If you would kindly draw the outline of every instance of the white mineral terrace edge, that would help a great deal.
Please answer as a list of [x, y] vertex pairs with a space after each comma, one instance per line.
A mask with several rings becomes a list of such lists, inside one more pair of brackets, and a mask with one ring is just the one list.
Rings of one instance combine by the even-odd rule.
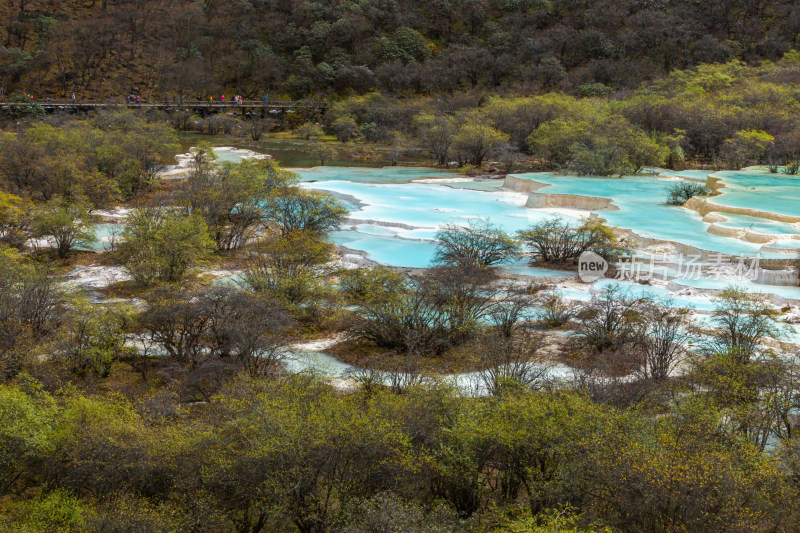
[[[158, 174], [160, 179], [181, 179], [187, 177], [191, 169], [197, 149], [193, 147], [188, 153], [180, 154], [176, 155], [176, 164], [167, 166], [161, 169]], [[246, 149], [242, 149], [225, 146], [220, 147], [214, 147], [214, 152], [216, 156], [216, 163], [222, 163], [227, 162], [236, 163], [246, 159], [271, 159], [271, 156]]]
[[[297, 343], [290, 346], [285, 361], [287, 371], [294, 373], [308, 372], [324, 377], [336, 387], [342, 390], [351, 390], [357, 386], [357, 376], [363, 370], [343, 362], [324, 352], [343, 340], [341, 336], [328, 338], [309, 342]], [[441, 375], [434, 375], [427, 377], [447, 381], [467, 393], [479, 395], [486, 395], [488, 391], [480, 372], [469, 372], [464, 373]], [[573, 379], [574, 370], [567, 366], [554, 363], [544, 365], [545, 370], [541, 378], [553, 381], [561, 381]], [[388, 386], [392, 380], [387, 371], [377, 375]]]

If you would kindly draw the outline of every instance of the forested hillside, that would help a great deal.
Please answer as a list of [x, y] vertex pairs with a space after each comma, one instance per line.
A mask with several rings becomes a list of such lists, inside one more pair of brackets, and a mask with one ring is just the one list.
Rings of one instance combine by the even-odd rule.
[[791, 0], [349, 0], [201, 0], [6, 0], [0, 4], [0, 86], [5, 94], [25, 90], [39, 96], [65, 96], [74, 91], [85, 97], [121, 96], [137, 90], [146, 98], [178, 94], [197, 97], [232, 91], [247, 97], [261, 97], [266, 92], [294, 98], [364, 93], [376, 88], [387, 94], [436, 93], [475, 88], [527, 91], [562, 90], [578, 93], [606, 90], [633, 87], [668, 72], [710, 62], [723, 62], [736, 58], [752, 63], [775, 58], [800, 45], [800, 4]]

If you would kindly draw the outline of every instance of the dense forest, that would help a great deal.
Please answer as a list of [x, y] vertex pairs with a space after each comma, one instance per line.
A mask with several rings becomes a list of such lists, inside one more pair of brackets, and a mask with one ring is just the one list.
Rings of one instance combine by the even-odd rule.
[[556, 90], [574, 92], [632, 88], [677, 69], [737, 59], [753, 64], [763, 59], [776, 60], [787, 51], [800, 48], [800, 7], [792, 0], [725, 0], [709, 2], [682, 0], [442, 0], [430, 1], [408, 0], [204, 0], [6, 0], [0, 7], [0, 86], [7, 95], [18, 89], [39, 96], [121, 97], [136, 90], [147, 98], [180, 95], [205, 98], [230, 92], [260, 99], [266, 93], [294, 98], [336, 94], [361, 94], [377, 89], [390, 95], [444, 93], [475, 88], [525, 91]]

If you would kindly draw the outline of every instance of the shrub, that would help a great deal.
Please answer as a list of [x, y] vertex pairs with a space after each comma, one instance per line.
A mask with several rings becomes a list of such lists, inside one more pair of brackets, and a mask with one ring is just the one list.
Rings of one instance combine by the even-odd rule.
[[4, 246], [0, 246], [0, 380], [12, 377], [22, 371], [31, 358], [33, 347], [45, 348], [48, 344], [44, 341], [57, 330], [62, 321], [64, 309], [64, 296], [57, 280], [48, 270], [34, 263], [24, 260], [20, 255]]
[[321, 235], [338, 228], [342, 223], [348, 211], [338, 200], [329, 194], [317, 191], [309, 191], [295, 187], [282, 187], [274, 191], [265, 201], [262, 207], [264, 219], [274, 225], [277, 232], [284, 236], [299, 232], [314, 232]]
[[688, 309], [673, 307], [671, 301], [659, 301], [645, 300], [642, 305], [641, 311], [642, 327], [642, 335], [636, 351], [638, 360], [638, 373], [644, 378], [657, 382], [661, 382], [668, 378], [686, 352], [686, 347], [695, 332], [690, 313]]
[[391, 283], [392, 275], [388, 273], [371, 279], [363, 279], [358, 285], [359, 289], [366, 290], [371, 295], [360, 304], [360, 318], [352, 331], [353, 336], [374, 342], [378, 346], [410, 354], [441, 353], [449, 347], [459, 345], [473, 337], [483, 319], [491, 313], [493, 306], [493, 297], [497, 293], [488, 286], [493, 279], [491, 272], [469, 262], [433, 268], [418, 276], [408, 276], [397, 283]]
[[539, 307], [537, 311], [537, 321], [541, 327], [550, 328], [556, 328], [566, 325], [575, 315], [575, 306], [571, 304], [557, 291], [546, 291], [538, 296]]
[[737, 170], [749, 164], [760, 162], [774, 144], [774, 137], [766, 132], [758, 130], [741, 130], [736, 132], [734, 136], [728, 139], [722, 144], [721, 157], [728, 167], [732, 169]]
[[270, 294], [288, 307], [316, 304], [325, 292], [323, 282], [325, 277], [324, 264], [329, 261], [333, 250], [332, 245], [320, 239], [317, 233], [310, 231], [297, 231], [268, 240], [261, 244], [259, 252], [251, 257], [243, 273], [243, 285], [250, 290]]
[[44, 237], [53, 244], [60, 258], [65, 258], [77, 247], [86, 247], [97, 241], [89, 211], [89, 206], [80, 202], [70, 202], [63, 198], [56, 196], [33, 212], [33, 228], [36, 235], [40, 237]]
[[652, 137], [623, 118], [615, 117], [607, 117], [600, 114], [590, 119], [575, 119], [557, 118], [539, 125], [528, 137], [528, 142], [533, 154], [546, 160], [551, 168], [565, 168], [583, 175], [607, 176], [638, 172], [646, 166], [661, 166], [670, 155], [671, 150], [665, 138]]
[[715, 308], [712, 314], [712, 321], [717, 328], [712, 336], [708, 350], [712, 353], [728, 353], [742, 363], [748, 363], [765, 337], [779, 338], [785, 333], [777, 318], [778, 314], [765, 296], [760, 294], [752, 294], [743, 289], [735, 287], [728, 287], [722, 291], [715, 300]]
[[23, 247], [27, 238], [26, 230], [28, 225], [28, 219], [29, 203], [23, 198], [0, 191], [0, 243], [2, 243], [19, 248]]
[[579, 324], [577, 331], [578, 337], [585, 348], [595, 353], [613, 352], [632, 347], [639, 339], [642, 323], [642, 301], [625, 292], [616, 284], [598, 295], [593, 296], [591, 301], [583, 307], [578, 316]]
[[550, 367], [545, 360], [542, 354], [545, 343], [542, 335], [523, 331], [511, 337], [496, 334], [490, 334], [480, 340], [480, 354], [482, 369], [479, 373], [481, 382], [489, 393], [496, 396], [519, 394], [521, 390], [541, 389], [548, 380]]
[[11, 119], [30, 118], [40, 118], [44, 117], [46, 113], [44, 108], [36, 102], [28, 95], [18, 93], [14, 93], [9, 98], [8, 103], [15, 104], [3, 108], [0, 114], [3, 118]]
[[581, 85], [578, 89], [580, 96], [585, 98], [592, 97], [602, 97], [607, 96], [614, 92], [613, 88], [599, 82], [597, 83], [593, 83]]
[[307, 141], [313, 137], [320, 137], [324, 135], [324, 131], [320, 125], [311, 122], [307, 122], [295, 129], [294, 133]]
[[626, 253], [629, 249], [625, 242], [618, 239], [614, 234], [612, 229], [604, 224], [600, 220], [584, 219], [577, 225], [570, 224], [558, 217], [551, 217], [525, 230], [519, 232], [519, 236], [530, 250], [534, 260], [546, 263], [576, 263], [582, 252], [591, 251], [610, 261]]
[[199, 214], [187, 215], [161, 208], [137, 210], [131, 214], [122, 235], [124, 240], [118, 246], [118, 250], [124, 264], [134, 279], [142, 285], [150, 285], [157, 282], [177, 282], [182, 280], [190, 270], [206, 259], [214, 249], [214, 242], [210, 236], [205, 222]]
[[311, 152], [315, 157], [319, 159], [321, 166], [325, 166], [326, 162], [337, 157], [338, 152], [334, 146], [323, 142], [315, 141], [311, 147]]
[[391, 290], [405, 282], [402, 272], [384, 267], [362, 267], [357, 269], [346, 270], [339, 274], [340, 286], [341, 291], [350, 303], [362, 303], [382, 295], [389, 294]]
[[295, 175], [280, 168], [275, 162], [267, 160], [247, 160], [237, 164], [225, 163], [220, 166], [212, 165], [206, 158], [213, 155], [213, 151], [207, 152], [201, 149], [197, 156], [198, 160], [194, 170], [187, 180], [183, 203], [194, 212], [203, 217], [219, 250], [229, 250], [241, 248], [249, 239], [253, 237], [263, 218], [262, 203], [275, 189], [293, 184], [297, 180]]
[[346, 142], [355, 139], [359, 132], [359, 126], [355, 119], [352, 115], [347, 115], [337, 118], [331, 125], [331, 129], [339, 142]]
[[701, 184], [695, 182], [681, 181], [669, 188], [668, 192], [667, 203], [673, 205], [682, 205], [694, 196], [703, 196], [708, 195], [712, 192], [708, 188]]
[[111, 305], [98, 310], [85, 303], [74, 307], [69, 314], [69, 320], [65, 334], [66, 338], [64, 356], [72, 372], [79, 376], [85, 376], [90, 372], [100, 377], [108, 377], [114, 362], [123, 358], [130, 349], [125, 344], [126, 329], [132, 318], [132, 310], [124, 306]]
[[465, 227], [453, 224], [445, 225], [437, 231], [436, 236], [438, 243], [434, 258], [434, 263], [452, 264], [464, 261], [468, 261], [483, 267], [509, 262], [519, 256], [520, 244], [501, 228], [484, 220], [479, 222], [471, 222]]
[[453, 145], [460, 155], [460, 160], [479, 167], [487, 157], [491, 157], [498, 154], [507, 146], [511, 139], [510, 135], [503, 133], [488, 125], [483, 120], [473, 117], [460, 127], [453, 139]]

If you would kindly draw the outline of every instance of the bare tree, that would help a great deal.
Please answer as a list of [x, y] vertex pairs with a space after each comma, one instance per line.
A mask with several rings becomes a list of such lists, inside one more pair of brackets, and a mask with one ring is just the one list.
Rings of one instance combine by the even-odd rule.
[[492, 224], [487, 220], [471, 221], [468, 226], [461, 226], [454, 224], [449, 224], [442, 227], [436, 232], [437, 246], [434, 261], [441, 264], [455, 263], [467, 260], [484, 267], [510, 262], [519, 256], [520, 248], [519, 243], [501, 228]]
[[215, 287], [201, 295], [198, 305], [204, 307], [210, 318], [207, 337], [209, 345], [209, 352], [221, 358], [232, 357], [239, 361], [252, 378], [276, 373], [285, 357], [288, 343], [285, 332], [286, 327], [292, 322], [289, 317], [276, 302], [263, 294], [243, 292], [229, 287]]
[[254, 118], [247, 122], [247, 131], [250, 137], [254, 141], [259, 141], [264, 133], [274, 129], [275, 122], [272, 120], [261, 120]]
[[321, 166], [325, 166], [326, 162], [336, 158], [338, 154], [337, 148], [327, 143], [318, 141], [314, 141], [311, 145], [311, 153], [319, 159]]
[[561, 295], [561, 293], [555, 290], [546, 290], [535, 296], [539, 305], [536, 314], [537, 322], [541, 327], [550, 328], [557, 328], [563, 326], [575, 317], [577, 311], [576, 306], [572, 304]]
[[718, 328], [715, 332], [707, 348], [709, 353], [731, 353], [742, 363], [749, 361], [759, 345], [765, 337], [779, 338], [783, 334], [783, 330], [777, 320], [777, 314], [768, 300], [763, 295], [747, 293], [744, 289], [729, 287], [721, 292], [715, 303], [715, 309], [712, 315], [712, 321]]
[[420, 369], [420, 356], [416, 353], [410, 351], [404, 354], [397, 355], [383, 362], [381, 366], [372, 361], [368, 361], [351, 373], [351, 377], [357, 382], [365, 393], [370, 394], [382, 388], [387, 388], [391, 391], [398, 394], [403, 392], [414, 386], [421, 384], [424, 380], [424, 376]]
[[627, 251], [626, 243], [617, 239], [611, 228], [605, 225], [600, 220], [584, 219], [577, 226], [564, 221], [558, 217], [553, 217], [536, 224], [518, 234], [530, 251], [534, 260], [549, 263], [561, 263], [576, 262], [581, 254], [586, 251], [591, 251], [598, 254], [608, 260], [612, 259]]
[[47, 269], [23, 262], [15, 255], [5, 255], [0, 252], [0, 380], [17, 375], [31, 358], [31, 351], [36, 347], [41, 347], [63, 322], [65, 311], [65, 294]]
[[636, 351], [639, 359], [637, 372], [644, 378], [656, 382], [662, 382], [667, 379], [686, 351], [689, 340], [694, 336], [695, 330], [692, 323], [689, 310], [682, 308], [673, 308], [671, 300], [653, 301], [648, 300], [643, 302], [639, 312], [642, 319], [642, 330]]
[[190, 293], [174, 289], [164, 288], [151, 293], [146, 297], [149, 308], [139, 315], [139, 324], [143, 331], [143, 336], [146, 342], [160, 347], [179, 364], [193, 367], [199, 364], [206, 351], [204, 341], [210, 318], [207, 312], [195, 304]]
[[642, 300], [631, 296], [618, 285], [614, 285], [592, 297], [591, 301], [582, 308], [578, 316], [579, 324], [577, 331], [578, 337], [585, 348], [592, 352], [600, 353], [626, 350], [638, 342], [642, 323]]
[[468, 262], [429, 269], [422, 274], [407, 276], [392, 284], [374, 286], [370, 295], [362, 301], [359, 318], [350, 332], [353, 336], [369, 340], [382, 347], [395, 350], [401, 353], [441, 353], [450, 347], [458, 345], [474, 337], [482, 321], [487, 317], [499, 291], [493, 284], [494, 277], [491, 271]]
[[521, 323], [526, 322], [531, 319], [533, 312], [533, 308], [536, 302], [534, 298], [512, 287], [508, 287], [503, 291], [507, 295], [489, 304], [488, 315], [492, 323], [495, 330], [500, 335], [506, 338], [510, 338]]
[[481, 362], [480, 381], [490, 394], [497, 396], [522, 389], [537, 389], [544, 386], [548, 378], [552, 365], [545, 361], [541, 354], [541, 350], [544, 344], [544, 339], [543, 335], [526, 331], [519, 331], [515, 335], [508, 337], [497, 332], [490, 333], [482, 338], [480, 344]]
[[451, 120], [445, 116], [421, 115], [415, 119], [419, 138], [424, 147], [429, 150], [430, 154], [434, 157], [439, 165], [446, 165], [448, 161], [452, 144], [453, 144], [454, 128]]

